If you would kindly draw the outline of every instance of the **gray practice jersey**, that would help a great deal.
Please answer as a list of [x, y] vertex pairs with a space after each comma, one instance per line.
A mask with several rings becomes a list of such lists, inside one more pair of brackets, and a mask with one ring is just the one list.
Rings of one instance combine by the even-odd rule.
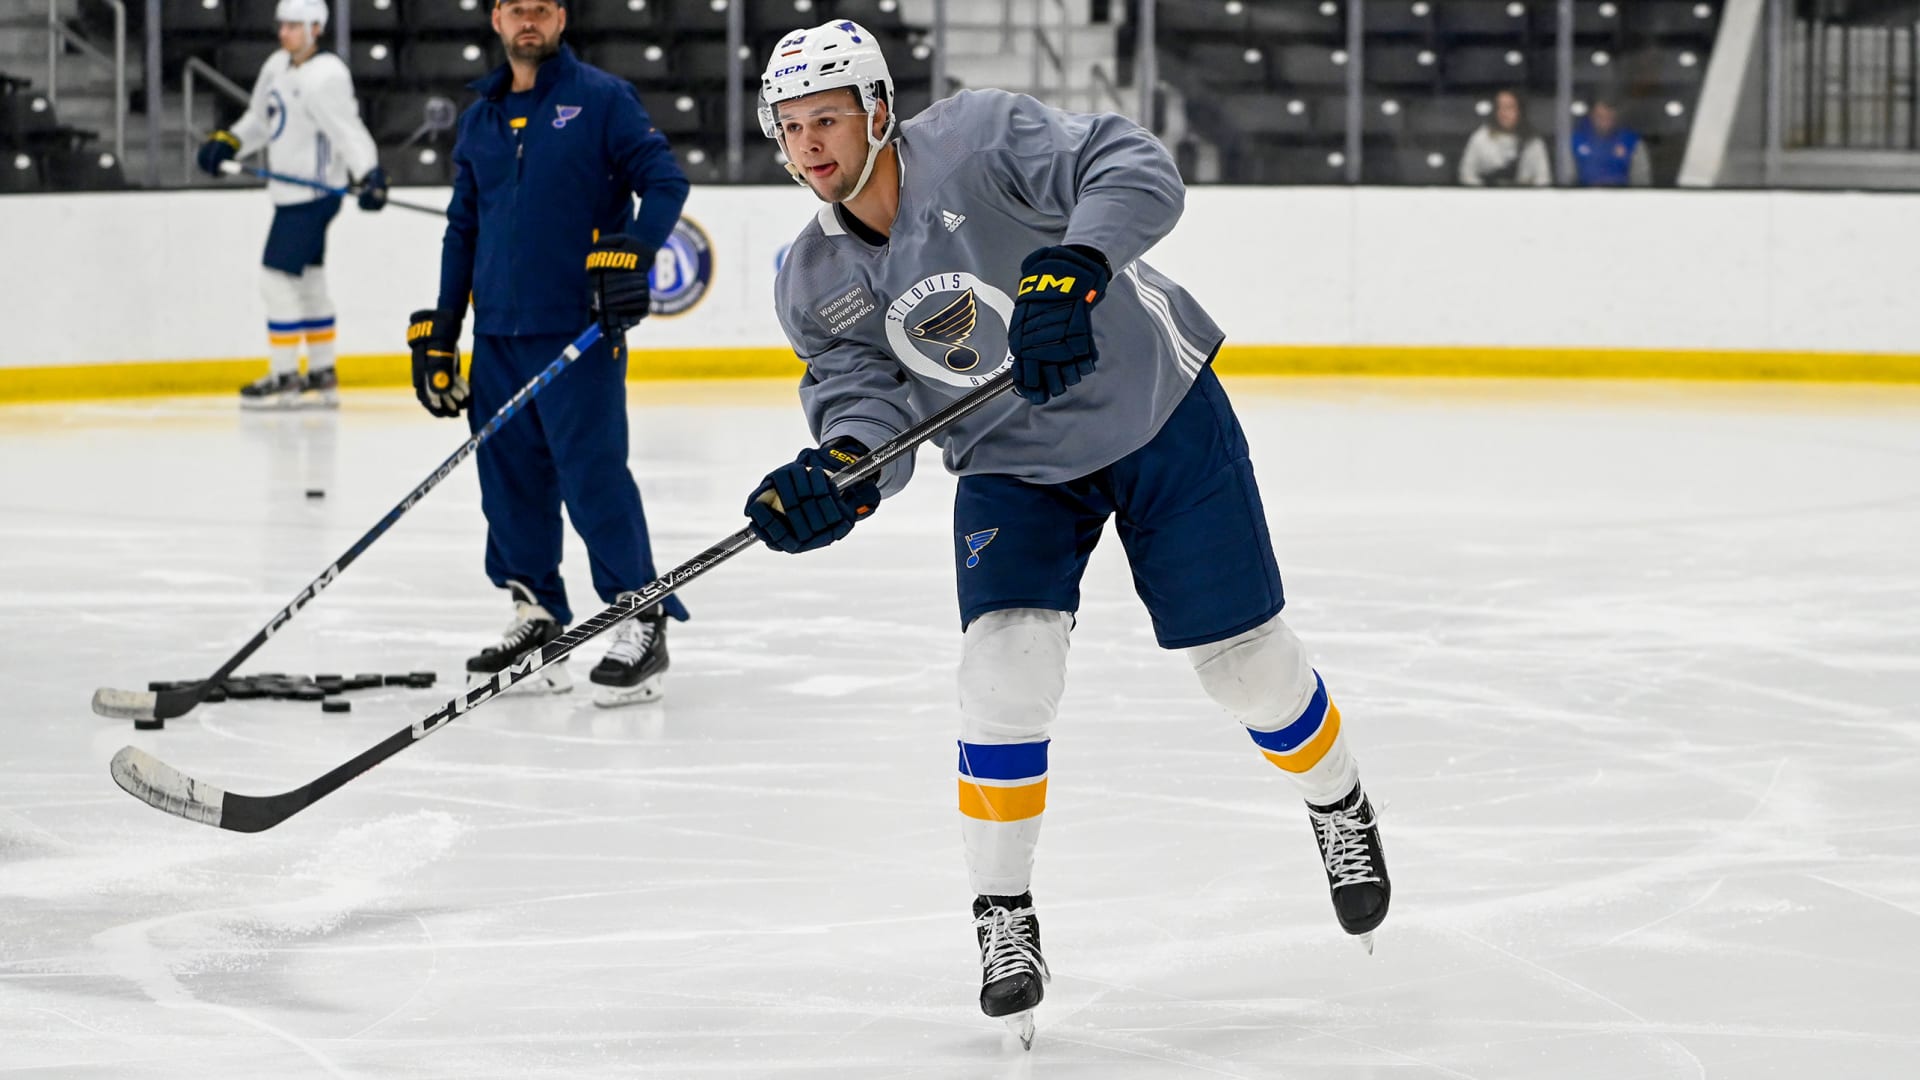
[[[1185, 291], [1139, 258], [1172, 228], [1183, 210], [1184, 185], [1168, 152], [1152, 135], [1120, 116], [1067, 114], [1023, 95], [991, 90], [961, 92], [902, 124], [896, 143], [903, 171], [898, 214], [884, 247], [848, 232], [832, 205], [823, 206], [789, 251], [775, 284], [778, 314], [795, 351], [808, 365], [799, 393], [816, 440], [849, 435], [872, 448], [941, 408], [1010, 363], [1005, 342], [1023, 258], [1039, 247], [1083, 243], [1105, 254], [1115, 273], [1106, 296], [1090, 313], [1099, 360], [1095, 371], [1066, 393], [1037, 408], [1010, 393], [939, 436], [947, 468], [958, 474], [1005, 474], [1036, 483], [1060, 483], [1103, 468], [1150, 441], [1223, 339], [1220, 329]], [[911, 455], [888, 467], [881, 480], [884, 494], [897, 492], [912, 475]]]

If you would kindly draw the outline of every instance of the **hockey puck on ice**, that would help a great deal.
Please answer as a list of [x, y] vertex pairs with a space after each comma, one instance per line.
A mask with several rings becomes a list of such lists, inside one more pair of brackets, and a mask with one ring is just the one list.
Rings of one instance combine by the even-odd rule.
[[438, 676], [435, 672], [414, 672], [409, 675], [409, 685], [416, 687], [429, 688], [433, 686]]
[[404, 686], [409, 684], [411, 678], [410, 674], [402, 673], [397, 674], [389, 673], [382, 677], [385, 685], [390, 686]]
[[305, 497], [309, 499], [319, 499], [325, 497], [325, 490], [316, 488], [310, 488], [305, 490]]
[[164, 729], [165, 723], [164, 719], [158, 717], [149, 719], [136, 719], [133, 723], [136, 730], [160, 730]]
[[296, 687], [289, 696], [299, 701], [323, 701], [326, 696], [325, 691], [319, 687], [310, 684]]
[[321, 708], [323, 712], [332, 713], [345, 713], [351, 711], [351, 703], [347, 700], [330, 698], [321, 702]]

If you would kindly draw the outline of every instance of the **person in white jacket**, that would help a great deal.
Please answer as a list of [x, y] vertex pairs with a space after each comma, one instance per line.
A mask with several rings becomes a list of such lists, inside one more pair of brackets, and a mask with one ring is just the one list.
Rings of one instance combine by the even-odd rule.
[[[361, 119], [349, 69], [339, 57], [321, 50], [318, 42], [329, 15], [324, 0], [279, 0], [276, 10], [280, 48], [265, 61], [255, 83], [249, 107], [231, 129], [214, 132], [198, 150], [198, 167], [216, 177], [229, 160], [266, 149], [268, 171], [337, 189], [358, 178], [360, 208], [376, 212], [386, 203], [388, 182], [378, 162], [375, 142]], [[337, 404], [337, 378], [334, 368], [335, 311], [327, 289], [324, 265], [326, 229], [340, 207], [341, 198], [312, 185], [272, 180], [267, 189], [276, 209], [264, 251], [262, 289], [267, 311], [270, 372], [240, 390], [243, 408]], [[302, 341], [308, 354], [306, 375], [297, 370]]]
[[1549, 186], [1553, 182], [1545, 142], [1526, 123], [1523, 103], [1515, 90], [1501, 90], [1496, 94], [1491, 117], [1470, 136], [1459, 162], [1458, 178], [1461, 184], [1469, 186]]

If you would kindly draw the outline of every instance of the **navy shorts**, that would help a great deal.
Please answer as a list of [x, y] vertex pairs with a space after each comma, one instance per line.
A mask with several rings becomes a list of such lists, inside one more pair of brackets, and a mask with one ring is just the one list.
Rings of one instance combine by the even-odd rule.
[[310, 202], [276, 207], [263, 255], [263, 266], [298, 277], [308, 266], [324, 265], [326, 230], [340, 209], [342, 201], [339, 196], [328, 196]]
[[1244, 434], [1222, 387], [1209, 366], [1149, 443], [1106, 468], [1064, 484], [1040, 485], [1001, 475], [967, 475], [959, 479], [954, 505], [956, 574], [962, 626], [989, 612], [1017, 607], [1077, 612], [1081, 577], [1108, 518], [1113, 517], [1132, 570], [1135, 589], [1149, 611], [1159, 645], [1183, 649], [1225, 639], [1270, 621], [1285, 606], [1282, 585]]

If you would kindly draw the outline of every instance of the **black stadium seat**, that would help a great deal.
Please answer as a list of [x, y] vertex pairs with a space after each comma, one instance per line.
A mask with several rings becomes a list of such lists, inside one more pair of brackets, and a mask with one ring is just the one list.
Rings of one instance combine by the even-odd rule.
[[465, 84], [489, 72], [497, 63], [492, 57], [492, 50], [487, 43], [479, 41], [428, 41], [407, 45], [403, 51], [400, 64], [406, 80], [415, 84]]
[[24, 193], [42, 190], [43, 184], [40, 166], [35, 156], [16, 150], [0, 153], [0, 193]]
[[279, 50], [278, 44], [271, 39], [261, 40], [234, 40], [219, 46], [215, 54], [214, 67], [244, 90], [250, 91], [257, 79], [263, 65], [269, 57]]
[[652, 34], [661, 28], [660, 0], [579, 0], [577, 8], [569, 8], [569, 32], [599, 35], [620, 34]]
[[1477, 87], [1490, 88], [1522, 84], [1526, 81], [1528, 70], [1526, 54], [1521, 49], [1498, 46], [1467, 46], [1450, 49], [1445, 56], [1443, 78], [1447, 86], [1457, 88]]
[[406, 28], [416, 31], [456, 31], [483, 32], [489, 30], [491, 0], [405, 0], [403, 17]]
[[167, 34], [222, 33], [229, 29], [229, 6], [226, 0], [163, 0], [161, 24]]
[[1283, 36], [1296, 40], [1309, 40], [1331, 43], [1345, 40], [1345, 3], [1336, 3], [1330, 8], [1321, 0], [1254, 0], [1246, 3], [1253, 32], [1260, 38]]
[[643, 94], [642, 101], [657, 130], [671, 137], [700, 133], [705, 130], [699, 98], [690, 93], [662, 90]]
[[1369, 35], [1380, 34], [1431, 36], [1436, 29], [1435, 0], [1374, 0], [1366, 5], [1364, 29]]
[[351, 0], [350, 18], [352, 35], [357, 36], [363, 32], [380, 35], [390, 34], [400, 29], [401, 25], [399, 6], [402, 0]]
[[378, 37], [364, 37], [356, 30], [352, 37], [352, 52], [348, 62], [356, 87], [390, 82], [396, 78], [398, 73], [398, 49], [392, 40]]
[[723, 36], [726, 32], [728, 21], [728, 8], [733, 0], [675, 0], [671, 7], [670, 20], [672, 31], [676, 36], [703, 33]]
[[44, 158], [47, 183], [50, 188], [66, 191], [95, 191], [123, 189], [127, 186], [121, 164], [113, 153], [102, 147], [86, 145], [91, 141], [91, 134], [65, 145], [49, 150]]
[[1432, 46], [1421, 43], [1380, 45], [1370, 46], [1364, 57], [1364, 77], [1368, 83], [1377, 86], [1413, 87], [1432, 86], [1439, 77], [1438, 54]]
[[1349, 79], [1345, 51], [1321, 45], [1297, 44], [1284, 46], [1278, 50], [1274, 60], [1276, 81], [1285, 86], [1301, 88], [1319, 88], [1344, 87]]
[[603, 42], [584, 47], [581, 56], [586, 62], [643, 87], [670, 85], [673, 77], [667, 50], [662, 45], [629, 40]]
[[[1450, 38], [1488, 39], [1492, 38], [1520, 40], [1528, 30], [1527, 5], [1519, 0], [1445, 0], [1436, 6], [1440, 32]], [[1538, 5], [1546, 0], [1532, 0]]]

